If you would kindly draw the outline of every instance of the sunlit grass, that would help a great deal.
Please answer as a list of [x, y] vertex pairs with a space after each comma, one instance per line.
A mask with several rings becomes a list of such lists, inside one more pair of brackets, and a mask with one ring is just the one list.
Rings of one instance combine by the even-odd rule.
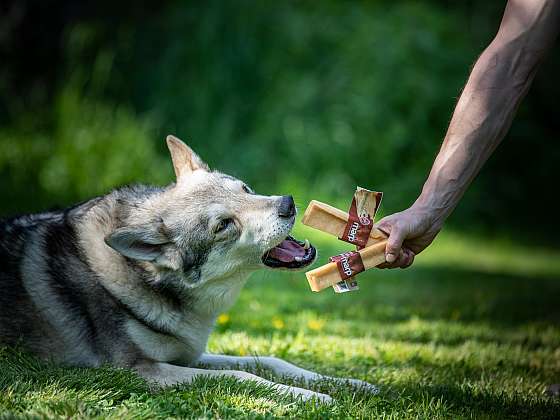
[[[209, 344], [210, 351], [239, 355], [274, 355], [325, 374], [363, 379], [381, 387], [379, 396], [366, 395], [326, 383], [317, 384], [313, 389], [331, 394], [337, 402], [332, 406], [313, 406], [282, 397], [265, 388], [224, 379], [201, 379], [192, 386], [182, 386], [159, 392], [150, 391], [144, 383], [128, 371], [107, 369], [88, 370], [60, 368], [42, 364], [13, 352], [5, 350], [0, 357], [0, 410], [4, 416], [138, 418], [194, 417], [199, 418], [229, 417], [364, 418], [378, 417], [401, 418], [516, 417], [559, 418], [560, 402], [544, 394], [546, 386], [560, 381], [560, 309], [557, 304], [560, 293], [558, 253], [523, 247], [503, 240], [479, 240], [445, 232], [429, 251], [419, 257], [416, 266], [408, 270], [373, 270], [360, 276], [360, 291], [337, 296], [331, 289], [316, 294], [309, 290], [303, 273], [260, 272], [253, 276], [234, 308], [218, 318], [218, 324]], [[347, 248], [344, 244], [300, 226], [295, 233], [300, 237], [309, 237], [321, 250], [320, 264], [329, 256]], [[258, 371], [261, 375], [273, 379], [271, 372]], [[297, 381], [275, 378], [296, 385]]]

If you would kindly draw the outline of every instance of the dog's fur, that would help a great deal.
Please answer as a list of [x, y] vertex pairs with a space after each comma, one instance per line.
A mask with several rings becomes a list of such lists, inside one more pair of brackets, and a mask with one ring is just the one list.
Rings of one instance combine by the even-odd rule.
[[[281, 197], [256, 195], [241, 181], [218, 172], [213, 172], [187, 145], [169, 135], [168, 143], [177, 177], [176, 183], [164, 188], [140, 186], [122, 188], [62, 211], [19, 217], [0, 222], [0, 343], [7, 346], [21, 344], [36, 355], [65, 364], [95, 367], [105, 363], [135, 369], [144, 377], [162, 385], [189, 382], [199, 375], [227, 375], [268, 384], [304, 399], [315, 397], [327, 402], [330, 397], [309, 390], [272, 383], [246, 372], [220, 369], [267, 367], [279, 375], [303, 378], [307, 383], [324, 377], [275, 358], [237, 357], [204, 354], [208, 337], [218, 314], [231, 306], [250, 273], [262, 267], [262, 255], [285, 238], [293, 226], [294, 218], [279, 217], [278, 212]], [[374, 389], [371, 385], [354, 380], [354, 384]], [[211, 369], [194, 368], [199, 363]]]

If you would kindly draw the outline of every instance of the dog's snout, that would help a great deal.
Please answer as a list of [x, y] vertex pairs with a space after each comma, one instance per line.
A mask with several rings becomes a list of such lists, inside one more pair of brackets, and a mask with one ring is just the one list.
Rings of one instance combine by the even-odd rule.
[[289, 218], [295, 216], [296, 212], [296, 209], [294, 201], [292, 196], [283, 196], [281, 199], [280, 204], [278, 210], [278, 214], [280, 217]]

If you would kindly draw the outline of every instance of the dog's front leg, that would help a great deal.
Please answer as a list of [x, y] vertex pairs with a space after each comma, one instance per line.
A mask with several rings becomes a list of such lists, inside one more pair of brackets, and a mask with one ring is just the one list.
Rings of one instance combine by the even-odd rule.
[[327, 380], [342, 384], [346, 384], [372, 393], [378, 393], [379, 391], [377, 387], [367, 382], [356, 379], [331, 377], [319, 374], [302, 368], [278, 358], [267, 356], [263, 357], [251, 356], [235, 356], [211, 354], [205, 353], [200, 358], [198, 362], [210, 368], [219, 369], [254, 369], [258, 367], [263, 367], [270, 370], [277, 376], [303, 380], [308, 385], [315, 381]]
[[287, 394], [305, 401], [315, 399], [320, 402], [327, 403], [333, 401], [330, 396], [305, 389], [272, 382], [250, 373], [236, 370], [211, 370], [178, 366], [167, 363], [153, 362], [144, 362], [135, 366], [136, 371], [144, 378], [161, 386], [170, 386], [182, 383], [190, 383], [198, 377], [218, 377], [222, 376], [232, 377], [242, 381], [251, 381], [271, 387], [281, 394]]

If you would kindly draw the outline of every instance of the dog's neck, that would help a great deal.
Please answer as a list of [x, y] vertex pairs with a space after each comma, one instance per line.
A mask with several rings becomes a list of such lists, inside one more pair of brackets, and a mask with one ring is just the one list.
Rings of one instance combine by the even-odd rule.
[[180, 319], [188, 319], [193, 316], [201, 322], [213, 323], [217, 316], [231, 307], [251, 272], [246, 271], [201, 283], [192, 287], [178, 287], [177, 279], [164, 278], [174, 274], [164, 274], [153, 272], [145, 265], [125, 262], [122, 256], [105, 244], [104, 238], [117, 227], [120, 203], [113, 196], [107, 196], [80, 218], [76, 226], [83, 249], [87, 249], [87, 261], [95, 273], [100, 274], [99, 278], [105, 289], [121, 302], [134, 309], [142, 311], [143, 315], [149, 315], [153, 322], [180, 323]]
[[208, 282], [203, 284], [198, 287], [191, 289], [191, 295], [193, 300], [190, 306], [189, 310], [194, 312], [200, 316], [206, 316], [214, 318], [230, 309], [235, 302], [240, 292], [247, 280], [249, 273], [237, 273], [237, 274]]

